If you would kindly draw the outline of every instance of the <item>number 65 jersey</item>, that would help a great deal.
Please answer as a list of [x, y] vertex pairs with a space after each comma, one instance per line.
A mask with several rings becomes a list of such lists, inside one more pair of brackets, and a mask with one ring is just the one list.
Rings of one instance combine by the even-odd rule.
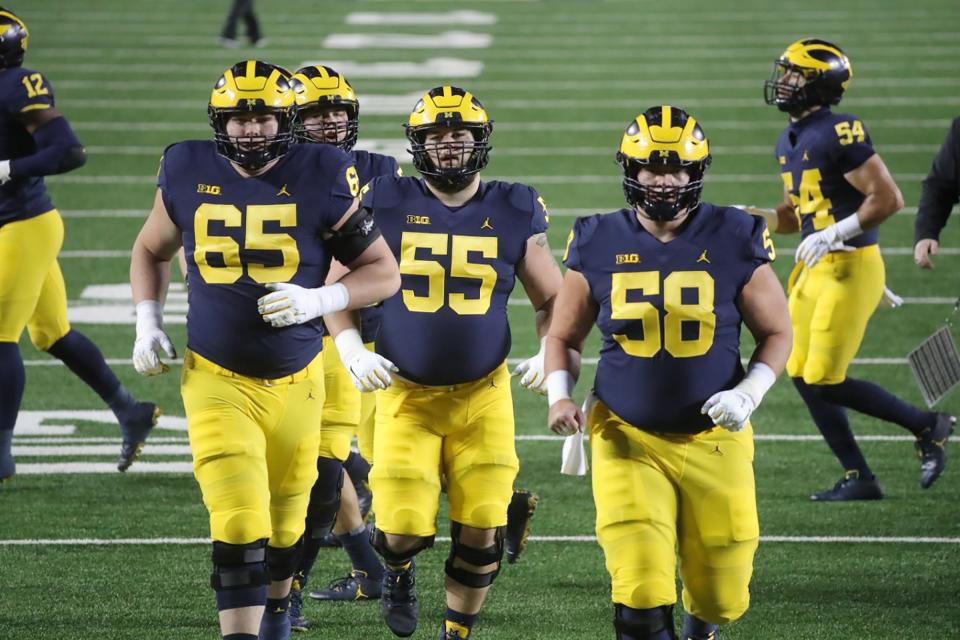
[[481, 182], [477, 194], [463, 207], [448, 208], [434, 196], [420, 178], [380, 177], [371, 182], [362, 202], [373, 210], [376, 221], [399, 264], [402, 280], [401, 291], [383, 302], [383, 319], [375, 350], [396, 364], [402, 376], [423, 385], [452, 385], [476, 380], [494, 371], [505, 359], [512, 345], [506, 307], [514, 285], [517, 265], [524, 259], [528, 238], [547, 229], [546, 211], [536, 191], [526, 185], [496, 181]]
[[566, 266], [583, 274], [589, 285], [591, 297], [600, 309], [596, 322], [603, 336], [594, 390], [606, 406], [626, 422], [644, 430], [668, 433], [695, 433], [713, 427], [711, 419], [699, 412], [703, 404], [713, 393], [733, 387], [744, 376], [739, 349], [741, 318], [736, 301], [757, 267], [775, 258], [773, 244], [763, 221], [737, 209], [702, 203], [676, 238], [664, 244], [643, 229], [634, 211], [627, 209], [578, 219], [570, 235], [564, 259]]
[[158, 184], [169, 217], [181, 231], [188, 269], [189, 308], [187, 319], [187, 346], [199, 355], [237, 373], [258, 378], [277, 378], [296, 373], [312, 361], [322, 348], [321, 320], [279, 329], [264, 322], [257, 309], [257, 299], [267, 293], [266, 283], [291, 282], [309, 288], [323, 286], [332, 256], [323, 243], [323, 234], [339, 221], [359, 193], [359, 181], [351, 158], [331, 145], [295, 145], [266, 173], [250, 178], [240, 176], [229, 161], [217, 154], [213, 141], [187, 141], [168, 146], [161, 161]]

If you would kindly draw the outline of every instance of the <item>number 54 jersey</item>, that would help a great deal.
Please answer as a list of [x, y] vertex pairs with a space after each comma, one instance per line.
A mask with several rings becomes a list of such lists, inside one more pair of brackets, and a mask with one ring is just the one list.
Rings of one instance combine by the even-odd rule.
[[546, 211], [536, 191], [526, 185], [503, 182], [481, 182], [477, 193], [465, 206], [450, 208], [439, 201], [419, 178], [381, 177], [371, 182], [362, 202], [373, 210], [376, 221], [399, 263], [402, 279], [401, 290], [383, 303], [383, 319], [375, 350], [396, 364], [404, 378], [423, 385], [452, 385], [476, 380], [494, 371], [505, 359], [512, 345], [507, 314], [508, 298], [514, 286], [517, 266], [524, 259], [528, 238], [547, 229]]
[[603, 336], [594, 390], [601, 401], [624, 421], [643, 430], [668, 433], [695, 433], [713, 427], [711, 419], [699, 413], [703, 404], [713, 393], [733, 387], [744, 376], [739, 349], [741, 318], [736, 301], [757, 267], [775, 258], [773, 244], [763, 221], [737, 209], [702, 203], [677, 237], [668, 243], [661, 242], [643, 229], [634, 211], [628, 209], [578, 219], [570, 235], [564, 259], [566, 266], [583, 274], [589, 285], [591, 297], [600, 310], [596, 322]]
[[351, 158], [331, 145], [293, 145], [266, 174], [248, 178], [240, 175], [227, 160], [216, 153], [213, 141], [185, 141], [166, 148], [157, 181], [168, 215], [181, 231], [188, 269], [189, 307], [187, 319], [188, 348], [197, 354], [237, 373], [258, 378], [279, 378], [302, 370], [322, 350], [321, 320], [279, 329], [264, 322], [257, 310], [257, 299], [267, 293], [265, 283], [290, 282], [309, 288], [323, 286], [332, 256], [323, 243], [323, 234], [339, 221], [359, 193], [359, 181]]

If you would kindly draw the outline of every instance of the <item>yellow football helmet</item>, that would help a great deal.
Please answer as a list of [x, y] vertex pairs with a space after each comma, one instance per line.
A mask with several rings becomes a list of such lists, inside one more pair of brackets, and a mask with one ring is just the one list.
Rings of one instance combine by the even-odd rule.
[[29, 33], [26, 24], [11, 11], [0, 6], [0, 69], [20, 66], [28, 46]]
[[[295, 124], [295, 133], [299, 142], [319, 142], [322, 138], [310, 136], [312, 133], [321, 135], [329, 129], [335, 129], [337, 139], [336, 146], [345, 151], [350, 151], [357, 143], [359, 120], [359, 103], [355, 92], [345, 77], [330, 67], [322, 66], [308, 66], [295, 71], [292, 80], [292, 86], [295, 94], [297, 118]], [[302, 115], [316, 108], [333, 107], [345, 109], [349, 117], [346, 125], [313, 125], [309, 128], [303, 125]]]
[[[481, 102], [471, 93], [461, 88], [447, 85], [431, 89], [416, 104], [405, 126], [406, 135], [412, 146], [408, 151], [412, 154], [414, 167], [433, 185], [444, 191], [460, 191], [470, 180], [472, 175], [482, 170], [488, 164], [490, 147], [489, 140], [493, 130], [493, 122], [488, 116]], [[467, 129], [472, 135], [472, 142], [440, 143], [425, 143], [427, 133], [440, 128]], [[459, 161], [448, 167], [437, 166], [432, 156], [437, 156], [441, 147], [447, 154], [453, 147], [459, 154]]]
[[[246, 60], [236, 64], [226, 70], [214, 86], [208, 108], [209, 119], [213, 129], [218, 153], [246, 169], [255, 170], [286, 153], [293, 140], [293, 108], [295, 100], [288, 71], [278, 66], [258, 60]], [[227, 123], [231, 117], [242, 113], [272, 114], [276, 118], [278, 126], [277, 134], [270, 136], [232, 137], [227, 134]]]
[[816, 105], [834, 105], [839, 103], [853, 76], [853, 70], [850, 61], [839, 47], [824, 40], [805, 38], [791, 44], [775, 62], [773, 73], [764, 86], [765, 102], [770, 105], [775, 105], [782, 111], [796, 114]]
[[[671, 220], [684, 210], [692, 211], [700, 204], [704, 175], [711, 162], [708, 139], [696, 119], [677, 107], [665, 105], [650, 108], [629, 124], [623, 135], [616, 157], [624, 172], [623, 189], [627, 202], [632, 206], [642, 210], [646, 216], [659, 221]], [[685, 186], [654, 186], [642, 184], [637, 178], [640, 169], [656, 165], [687, 171], [690, 179]]]

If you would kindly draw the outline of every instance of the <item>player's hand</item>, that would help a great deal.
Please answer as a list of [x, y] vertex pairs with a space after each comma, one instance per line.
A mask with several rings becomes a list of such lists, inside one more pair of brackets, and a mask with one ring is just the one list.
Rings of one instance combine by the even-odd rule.
[[701, 414], [706, 414], [713, 420], [714, 424], [730, 431], [739, 431], [743, 429], [755, 408], [755, 403], [749, 394], [735, 388], [728, 390], [720, 391], [709, 398], [701, 408]]
[[328, 313], [339, 311], [346, 308], [349, 297], [345, 286], [341, 283], [315, 288], [307, 288], [291, 283], [270, 283], [265, 285], [271, 292], [258, 299], [258, 310], [264, 321], [275, 327], [285, 327], [297, 324], [302, 324]]
[[362, 392], [371, 392], [389, 387], [392, 382], [391, 372], [395, 372], [399, 369], [389, 360], [364, 348], [361, 353], [357, 353], [352, 359], [350, 363], [343, 362], [349, 372], [354, 386]]
[[813, 267], [823, 256], [832, 251], [840, 251], [846, 249], [834, 225], [832, 225], [820, 231], [807, 236], [798, 247], [795, 256], [796, 263], [801, 261], [808, 267]]
[[582, 410], [570, 399], [557, 400], [549, 409], [548, 420], [549, 428], [555, 433], [559, 435], [568, 436], [583, 430], [586, 420]]
[[896, 308], [902, 305], [904, 301], [902, 297], [899, 296], [887, 287], [885, 285], [881, 299], [880, 305], [889, 308]]
[[162, 322], [162, 308], [157, 300], [143, 300], [136, 305], [136, 338], [132, 356], [134, 367], [139, 374], [149, 376], [161, 374], [168, 371], [169, 367], [160, 360], [159, 356], [161, 352], [170, 358], [176, 358], [176, 352], [172, 342], [163, 329]]
[[915, 262], [920, 268], [927, 269], [933, 269], [934, 265], [930, 257], [938, 254], [939, 248], [939, 244], [937, 240], [931, 239], [922, 239], [916, 243], [914, 250], [914, 256]]
[[546, 377], [544, 361], [545, 349], [545, 339], [542, 339], [540, 349], [537, 354], [523, 361], [517, 365], [512, 374], [515, 376], [521, 376], [519, 382], [521, 386], [542, 395], [547, 395]]
[[4, 160], [0, 162], [0, 185], [4, 184], [10, 180], [10, 160]]

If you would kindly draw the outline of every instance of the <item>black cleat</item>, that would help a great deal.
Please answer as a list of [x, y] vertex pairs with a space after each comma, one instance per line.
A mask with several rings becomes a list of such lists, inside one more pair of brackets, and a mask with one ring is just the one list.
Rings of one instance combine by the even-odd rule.
[[946, 462], [946, 444], [954, 429], [957, 418], [946, 413], [941, 412], [936, 414], [936, 420], [933, 427], [923, 432], [917, 439], [915, 446], [917, 454], [921, 461], [921, 467], [920, 486], [924, 489], [929, 488], [943, 472]]
[[8, 431], [0, 431], [0, 484], [13, 478], [15, 474], [16, 467], [12, 453], [12, 437], [13, 433], [11, 429]]
[[810, 499], [814, 501], [842, 501], [865, 500], [877, 500], [883, 498], [883, 490], [875, 477], [870, 479], [860, 479], [858, 471], [852, 470], [847, 472], [844, 478], [837, 482], [833, 488], [828, 490], [811, 495]]
[[531, 521], [535, 513], [539, 499], [538, 494], [525, 490], [515, 490], [507, 510], [507, 521], [505, 537], [505, 544], [507, 561], [511, 564], [515, 563], [526, 547], [531, 528]]
[[302, 614], [302, 607], [303, 595], [301, 585], [298, 579], [295, 577], [291, 586], [288, 614], [292, 631], [303, 632], [307, 631], [311, 628], [311, 624]]
[[470, 630], [457, 624], [460, 629], [453, 628], [449, 629], [446, 628], [446, 623], [441, 624], [438, 640], [462, 640], [470, 638]]
[[354, 601], [380, 599], [382, 586], [380, 581], [367, 578], [367, 573], [359, 570], [353, 570], [350, 574], [331, 583], [326, 589], [309, 592], [309, 598], [325, 601]]
[[161, 414], [160, 410], [154, 403], [146, 402], [137, 402], [120, 417], [120, 429], [122, 437], [121, 451], [117, 464], [118, 471], [125, 472], [139, 457], [145, 442]]
[[410, 637], [415, 631], [417, 626], [419, 614], [419, 604], [417, 600], [415, 588], [415, 562], [412, 558], [407, 568], [399, 571], [390, 570], [389, 565], [385, 571], [382, 582], [382, 592], [380, 600], [380, 607], [383, 618], [387, 625], [394, 634], [400, 637]]

